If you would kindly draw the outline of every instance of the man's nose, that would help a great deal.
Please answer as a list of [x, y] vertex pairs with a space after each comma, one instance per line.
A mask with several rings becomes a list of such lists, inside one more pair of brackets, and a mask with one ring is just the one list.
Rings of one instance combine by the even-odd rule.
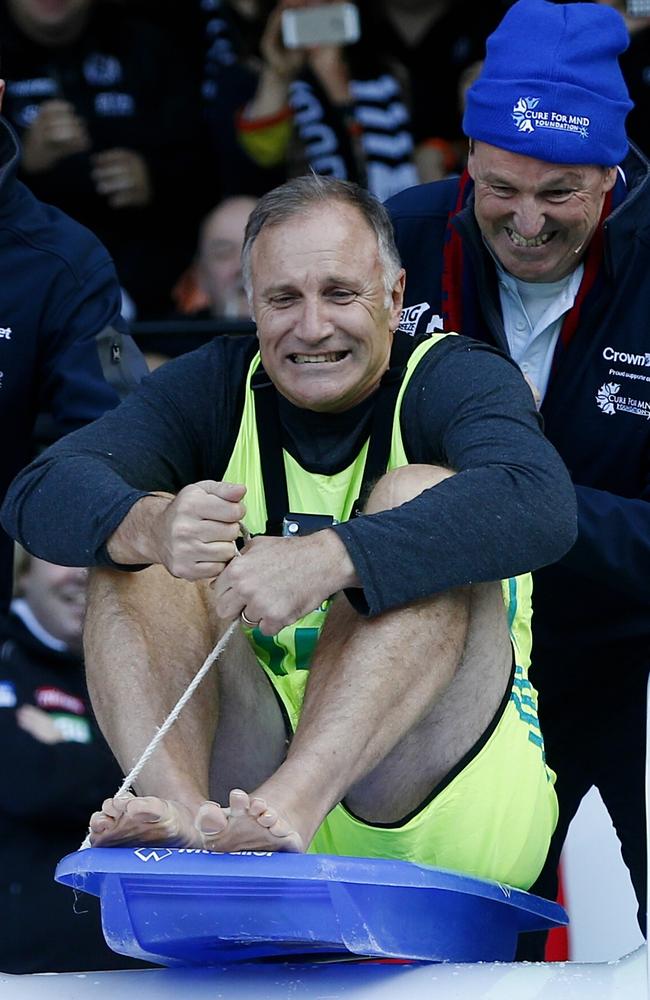
[[318, 297], [304, 296], [299, 323], [299, 333], [304, 341], [317, 342], [323, 339], [331, 330], [331, 324], [328, 318], [326, 304]]
[[516, 205], [513, 217], [513, 223], [517, 233], [526, 239], [531, 239], [539, 235], [543, 228], [545, 221], [545, 216], [542, 208], [534, 198], [521, 197], [518, 201]]

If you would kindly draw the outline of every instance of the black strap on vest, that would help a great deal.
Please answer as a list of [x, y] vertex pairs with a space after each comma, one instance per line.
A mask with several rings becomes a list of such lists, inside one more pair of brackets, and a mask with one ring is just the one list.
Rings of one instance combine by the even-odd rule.
[[289, 512], [289, 504], [283, 456], [282, 440], [277, 391], [260, 364], [251, 381], [251, 386], [255, 393], [255, 408], [262, 477], [267, 511], [266, 535], [281, 535], [284, 516]]
[[[277, 391], [260, 363], [250, 382], [255, 395], [256, 424], [260, 451], [261, 468], [267, 511], [266, 535], [282, 535], [282, 521], [289, 510], [289, 504], [283, 457], [281, 425], [278, 404]], [[375, 399], [370, 436], [360, 495], [353, 507], [353, 515], [357, 515], [375, 483], [386, 471], [390, 454], [393, 420], [396, 402], [410, 355], [421, 339], [412, 338], [407, 335], [397, 335], [394, 340], [389, 367], [382, 377]]]

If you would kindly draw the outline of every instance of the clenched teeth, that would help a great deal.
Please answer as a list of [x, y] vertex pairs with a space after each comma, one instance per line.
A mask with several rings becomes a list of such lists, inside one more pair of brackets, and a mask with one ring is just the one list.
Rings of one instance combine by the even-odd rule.
[[551, 233], [545, 233], [531, 239], [527, 239], [523, 237], [515, 231], [506, 227], [504, 227], [507, 234], [515, 246], [524, 247], [538, 247], [547, 243], [551, 238], [553, 234]]
[[320, 363], [329, 363], [342, 360], [346, 355], [347, 351], [342, 351], [316, 355], [296, 354], [289, 355], [292, 362], [299, 364]]

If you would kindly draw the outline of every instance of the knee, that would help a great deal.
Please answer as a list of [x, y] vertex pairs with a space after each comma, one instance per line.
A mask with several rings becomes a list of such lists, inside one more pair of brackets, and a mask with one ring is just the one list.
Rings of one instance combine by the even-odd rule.
[[434, 486], [455, 474], [452, 470], [439, 466], [420, 464], [412, 464], [391, 470], [380, 478], [372, 490], [364, 509], [365, 513], [373, 513], [397, 507], [419, 495], [425, 490]]
[[88, 581], [88, 598], [90, 604], [99, 604], [108, 599], [130, 603], [144, 599], [154, 591], [159, 592], [163, 591], [167, 584], [166, 577], [170, 575], [161, 566], [151, 566], [137, 572], [131, 572], [105, 567], [94, 567], [90, 569]]
[[101, 607], [103, 600], [109, 595], [120, 595], [126, 592], [130, 584], [129, 576], [133, 575], [118, 570], [105, 567], [91, 567], [89, 571], [87, 593], [88, 605]]
[[206, 584], [202, 581], [186, 581], [172, 577], [163, 566], [153, 565], [139, 571], [131, 573], [104, 567], [91, 569], [89, 577], [87, 612], [87, 622], [97, 619], [101, 620], [118, 615], [124, 620], [152, 623], [167, 632], [174, 627], [186, 632], [191, 621], [197, 628], [203, 620], [209, 617], [210, 602]]

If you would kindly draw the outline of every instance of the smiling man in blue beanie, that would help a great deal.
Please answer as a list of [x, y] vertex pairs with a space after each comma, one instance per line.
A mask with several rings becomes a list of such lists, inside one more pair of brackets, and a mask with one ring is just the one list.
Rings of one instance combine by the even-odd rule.
[[533, 890], [552, 896], [556, 888], [556, 867], [568, 826], [588, 788], [597, 786], [612, 816], [636, 890], [643, 929], [646, 911], [645, 808], [644, 801], [645, 695], [650, 659], [650, 270], [650, 164], [626, 139], [625, 118], [632, 105], [617, 60], [629, 40], [623, 19], [610, 7], [588, 3], [556, 4], [540, 0], [518, 0], [489, 39], [483, 71], [468, 93], [463, 128], [469, 139], [468, 169], [462, 176], [408, 190], [388, 202], [408, 280], [401, 328], [412, 334], [451, 329], [498, 346], [517, 360], [543, 413], [546, 433], [570, 469], [578, 499], [580, 537], [562, 561], [534, 575], [533, 664], [549, 765], [557, 771], [560, 820], [544, 874]]

